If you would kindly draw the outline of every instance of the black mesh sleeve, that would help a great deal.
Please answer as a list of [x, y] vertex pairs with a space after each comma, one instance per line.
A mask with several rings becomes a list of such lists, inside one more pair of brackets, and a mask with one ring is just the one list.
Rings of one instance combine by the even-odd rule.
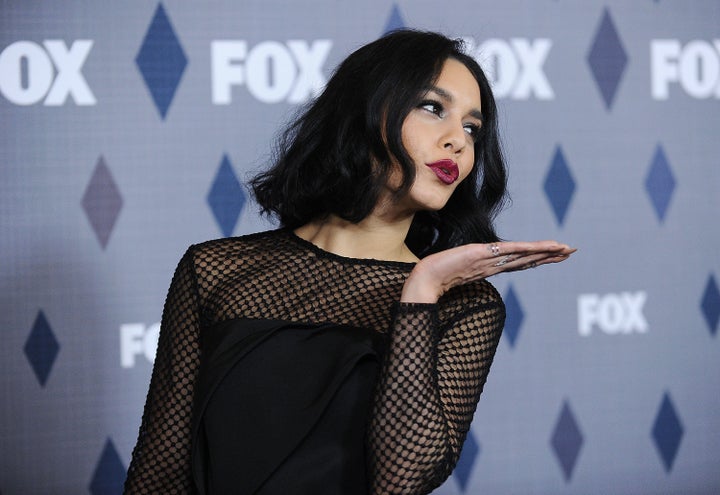
[[134, 449], [125, 485], [125, 494], [191, 494], [194, 490], [190, 474], [190, 429], [193, 389], [199, 362], [199, 306], [195, 272], [191, 247], [180, 261], [175, 272], [164, 307], [156, 357], [137, 442]]
[[497, 292], [488, 284], [490, 295], [484, 302], [471, 310], [465, 310], [452, 320], [439, 325], [436, 305], [422, 304], [398, 304], [391, 332], [391, 341], [378, 384], [368, 436], [368, 452], [371, 488], [372, 494], [425, 494], [437, 487], [450, 475], [458, 459], [500, 338], [505, 316], [504, 306]]

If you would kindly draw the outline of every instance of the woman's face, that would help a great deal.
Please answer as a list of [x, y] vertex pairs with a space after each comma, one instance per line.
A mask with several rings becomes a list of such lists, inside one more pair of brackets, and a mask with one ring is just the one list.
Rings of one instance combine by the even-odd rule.
[[472, 73], [460, 62], [454, 59], [447, 59], [434, 85], [427, 90], [419, 105], [408, 114], [401, 129], [402, 141], [416, 168], [416, 178], [407, 195], [399, 202], [404, 206], [417, 210], [438, 210], [444, 206], [457, 186], [471, 171], [475, 161], [474, 144], [482, 124], [480, 89]]

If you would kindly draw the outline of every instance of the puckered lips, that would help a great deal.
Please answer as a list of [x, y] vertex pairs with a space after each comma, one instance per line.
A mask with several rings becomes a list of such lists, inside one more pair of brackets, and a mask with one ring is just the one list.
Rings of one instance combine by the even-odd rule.
[[457, 164], [453, 161], [449, 159], [444, 159], [435, 162], [426, 164], [429, 168], [431, 168], [438, 178], [444, 183], [449, 185], [455, 182], [459, 176], [459, 170]]

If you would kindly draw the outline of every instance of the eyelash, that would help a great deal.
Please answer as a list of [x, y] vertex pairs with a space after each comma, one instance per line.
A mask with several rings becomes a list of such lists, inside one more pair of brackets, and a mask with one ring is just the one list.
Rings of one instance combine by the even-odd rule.
[[[441, 118], [444, 116], [444, 106], [440, 102], [433, 100], [423, 100], [417, 107], [429, 112]], [[468, 124], [464, 124], [464, 128], [473, 141], [477, 141], [480, 131], [480, 126], [475, 124], [469, 123]]]

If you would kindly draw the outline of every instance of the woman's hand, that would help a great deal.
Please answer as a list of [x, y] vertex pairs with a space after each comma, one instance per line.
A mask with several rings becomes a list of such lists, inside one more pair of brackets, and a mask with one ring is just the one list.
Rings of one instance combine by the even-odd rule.
[[489, 244], [469, 244], [442, 251], [426, 257], [419, 261], [405, 282], [400, 302], [435, 303], [441, 295], [454, 286], [489, 277], [499, 273], [533, 268], [544, 264], [562, 262], [577, 250], [555, 241], [535, 241], [533, 242], [500, 242]]

